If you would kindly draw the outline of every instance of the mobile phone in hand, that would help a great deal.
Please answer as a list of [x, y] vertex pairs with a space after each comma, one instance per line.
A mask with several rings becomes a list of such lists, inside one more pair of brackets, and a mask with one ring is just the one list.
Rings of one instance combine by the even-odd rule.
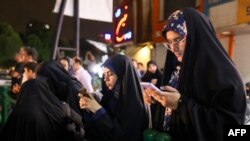
[[157, 91], [162, 91], [160, 89], [153, 84], [149, 82], [141, 82], [140, 85], [141, 85], [143, 89], [150, 88]]
[[87, 93], [86, 89], [81, 89], [80, 88], [79, 93], [86, 97], [91, 98], [89, 94]]

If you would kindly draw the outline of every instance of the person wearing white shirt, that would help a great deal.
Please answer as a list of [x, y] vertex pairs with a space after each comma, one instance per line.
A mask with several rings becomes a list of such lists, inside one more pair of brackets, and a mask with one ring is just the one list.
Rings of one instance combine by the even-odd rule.
[[87, 71], [83, 68], [81, 59], [78, 57], [74, 57], [73, 59], [73, 63], [74, 75], [78, 81], [80, 81], [83, 86], [87, 91], [87, 92], [91, 93], [94, 92], [93, 87], [91, 82], [92, 78], [88, 71]]

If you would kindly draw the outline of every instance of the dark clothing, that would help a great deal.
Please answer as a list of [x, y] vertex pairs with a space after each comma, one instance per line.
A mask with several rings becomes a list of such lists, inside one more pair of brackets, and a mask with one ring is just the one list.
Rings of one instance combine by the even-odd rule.
[[11, 82], [11, 90], [9, 94], [11, 97], [12, 98], [15, 100], [19, 99], [18, 98], [18, 94], [17, 92], [13, 92], [12, 90], [14, 85], [18, 85], [21, 86], [22, 82], [23, 75], [24, 71], [24, 63], [22, 62], [20, 62], [16, 64], [15, 67], [14, 72], [17, 72], [18, 74], [19, 75], [11, 78], [12, 79]]
[[[244, 85], [234, 64], [228, 56], [220, 42], [217, 38], [214, 30], [208, 18], [202, 14], [191, 8], [183, 9], [184, 16], [187, 26], [187, 35], [185, 51], [183, 56], [177, 89], [180, 93], [182, 98], [182, 102], [178, 104], [177, 109], [173, 111], [171, 131], [173, 139], [177, 141], [187, 140], [208, 141], [223, 141], [223, 126], [229, 124], [243, 124], [244, 120], [244, 115], [246, 108], [246, 99], [244, 89]], [[164, 73], [163, 85], [168, 83], [172, 72], [178, 63], [173, 53], [168, 52]], [[158, 121], [163, 121], [162, 118], [163, 111], [159, 110], [158, 117], [161, 119]], [[163, 124], [158, 122], [155, 126]]]
[[24, 67], [25, 63], [21, 62], [17, 63], [15, 66], [15, 70], [14, 71], [18, 72], [20, 75], [24, 73]]
[[[160, 88], [162, 79], [162, 74], [159, 70], [156, 62], [152, 60], [148, 62], [147, 65], [147, 70], [146, 72], [141, 79], [143, 83], [144, 82], [152, 82], [153, 79], [156, 79], [157, 81], [155, 85], [156, 86], [159, 88]], [[150, 72], [149, 69], [150, 65], [153, 65], [157, 67], [156, 71], [155, 72], [155, 73]]]
[[[176, 69], [176, 67], [180, 65], [180, 64], [174, 54], [169, 51], [168, 51], [166, 56], [165, 65], [163, 73], [162, 80], [161, 84], [162, 86], [169, 85], [169, 83], [171, 79], [173, 73]], [[164, 120], [165, 114], [165, 109], [167, 109], [160, 104], [158, 102], [153, 105], [157, 108], [154, 109], [156, 109], [154, 113], [151, 110], [152, 116], [152, 124], [153, 128], [159, 131], [163, 131]], [[171, 125], [173, 123], [170, 123], [170, 127]], [[171, 130], [170, 131], [171, 133]]]
[[[159, 88], [160, 88], [162, 80], [162, 75], [160, 71], [159, 72], [158, 67], [155, 73], [153, 73], [147, 70], [145, 74], [141, 79], [142, 82], [151, 82], [153, 78], [154, 79], [157, 79], [157, 83], [154, 85], [157, 86]], [[157, 114], [158, 106], [161, 106], [157, 103], [155, 104], [151, 104], [150, 107], [151, 115], [155, 115], [156, 112]], [[159, 118], [157, 117], [152, 116], [153, 127], [154, 125], [154, 121], [155, 119], [158, 123]], [[163, 122], [161, 126], [163, 127]]]
[[59, 98], [60, 100], [65, 101], [69, 104], [71, 108], [75, 110], [78, 114], [81, 114], [81, 110], [79, 104], [79, 99], [78, 94], [79, 90], [83, 88], [83, 87], [80, 82], [73, 77], [65, 70], [61, 64], [56, 61], [49, 61], [43, 63], [39, 66], [38, 67], [37, 72], [37, 76], [40, 76], [45, 77], [46, 80], [49, 85], [50, 88], [55, 96]]
[[[159, 70], [158, 67], [155, 73], [150, 72], [147, 68], [146, 74], [145, 72], [144, 76], [141, 79], [142, 82], [151, 82], [153, 78], [154, 79], [157, 79], [157, 83], [154, 85], [157, 86], [159, 88], [160, 88], [162, 80], [162, 74]], [[152, 126], [157, 129], [162, 131], [163, 124], [163, 120], [161, 123], [158, 124], [162, 124], [161, 127], [162, 128], [156, 128], [156, 127], [156, 123], [154, 122], [159, 122], [159, 119], [157, 115], [156, 117], [156, 113], [159, 113], [158, 109], [159, 110], [163, 112], [165, 111], [164, 109], [164, 111], [160, 110], [158, 106], [162, 107], [160, 106], [162, 105], [158, 105], [158, 103], [153, 103], [155, 104], [151, 104], [150, 107], [151, 115], [154, 115], [150, 118], [152, 118]], [[147, 67], [148, 69], [150, 64], [154, 64], [156, 67], [157, 65], [154, 61], [150, 61], [147, 63]], [[161, 117], [164, 117], [164, 113], [163, 116]], [[161, 126], [159, 125], [157, 125], [157, 126]]]
[[[18, 100], [3, 129], [1, 135], [1, 140], [10, 141], [57, 141], [55, 140], [64, 141], [74, 141], [74, 136], [66, 130], [67, 117], [67, 113], [63, 107], [63, 102], [61, 101], [51, 92], [49, 87], [46, 82], [42, 79], [33, 79], [24, 83], [20, 91], [20, 95]], [[81, 123], [81, 120], [77, 122]]]
[[248, 91], [247, 90], [246, 95], [250, 97], [250, 91]]
[[143, 83], [144, 82], [151, 82], [152, 79], [157, 79], [157, 83], [154, 85], [157, 86], [159, 88], [161, 86], [162, 76], [161, 72], [158, 70], [158, 67], [155, 73], [153, 73], [147, 70], [146, 72], [141, 79]]
[[[113, 71], [117, 75], [118, 79], [114, 89], [112, 91], [108, 90], [103, 84], [103, 97], [100, 104], [102, 105], [105, 111], [103, 112], [97, 112], [101, 114], [92, 119], [92, 124], [85, 122], [89, 127], [85, 126], [86, 134], [91, 133], [93, 138], [95, 136], [96, 140], [109, 141], [143, 141], [143, 130], [147, 128], [148, 124], [148, 120], [143, 99], [142, 92], [139, 79], [134, 68], [132, 64], [128, 58], [122, 55], [116, 55], [109, 58], [103, 66], [108, 68]], [[107, 62], [111, 64], [112, 68], [110, 66]], [[94, 116], [98, 113], [96, 112]]]

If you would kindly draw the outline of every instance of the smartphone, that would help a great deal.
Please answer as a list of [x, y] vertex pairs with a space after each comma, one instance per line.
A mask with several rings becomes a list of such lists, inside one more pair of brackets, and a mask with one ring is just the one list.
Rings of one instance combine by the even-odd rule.
[[153, 84], [149, 82], [141, 82], [140, 85], [141, 85], [143, 89], [150, 88], [157, 91], [162, 91], [160, 89]]
[[84, 96], [90, 98], [89, 94], [87, 93], [86, 89], [80, 89], [78, 92], [82, 94]]

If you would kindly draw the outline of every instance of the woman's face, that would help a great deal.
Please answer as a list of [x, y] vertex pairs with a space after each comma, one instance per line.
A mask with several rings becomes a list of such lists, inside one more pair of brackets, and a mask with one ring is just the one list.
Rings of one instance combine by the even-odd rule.
[[154, 64], [149, 64], [148, 68], [149, 72], [154, 73], [156, 72], [157, 68], [158, 67]]
[[182, 62], [184, 52], [186, 44], [186, 37], [184, 37], [184, 38], [177, 33], [173, 31], [169, 31], [165, 33], [167, 34], [165, 35], [170, 48], [170, 52], [171, 50], [175, 55], [176, 56], [178, 61], [181, 62]]
[[109, 90], [112, 90], [114, 87], [116, 83], [117, 79], [117, 75], [108, 68], [106, 67], [103, 68], [103, 73], [104, 81]]

